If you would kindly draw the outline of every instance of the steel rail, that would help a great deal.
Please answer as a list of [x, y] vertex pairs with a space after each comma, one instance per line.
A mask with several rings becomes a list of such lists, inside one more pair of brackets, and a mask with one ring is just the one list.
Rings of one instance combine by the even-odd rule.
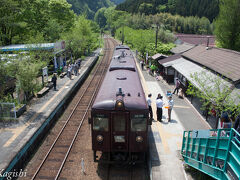
[[67, 152], [68, 153], [66, 153], [61, 165], [55, 178], [55, 180], [57, 180], [60, 175], [61, 172], [63, 168], [69, 154], [77, 137], [77, 136], [84, 121], [85, 117], [87, 114], [90, 108], [91, 104], [94, 99], [94, 95], [95, 95], [99, 87], [100, 83], [104, 76], [103, 76], [105, 71], [105, 67], [109, 66], [108, 65], [108, 64], [109, 63], [105, 64], [105, 66], [102, 70], [100, 78], [94, 90], [93, 95], [91, 98], [87, 108], [86, 111], [85, 111], [77, 130]]
[[[69, 116], [67, 120], [58, 134], [56, 138], [48, 151], [38, 168], [35, 172], [32, 178], [31, 178], [32, 180], [36, 178], [36, 177], [40, 171], [43, 165], [47, 159], [49, 155], [52, 151], [52, 150], [59, 138], [65, 128], [72, 116], [77, 107], [82, 99], [82, 98], [87, 90], [91, 83], [94, 78], [93, 77], [89, 83], [81, 96], [74, 107], [74, 108]], [[97, 69], [98, 69], [100, 67], [101, 63], [99, 63], [96, 69]], [[97, 70], [96, 71], [95, 73], [94, 71], [94, 76], [97, 72]], [[104, 56], [105, 58], [105, 53]]]

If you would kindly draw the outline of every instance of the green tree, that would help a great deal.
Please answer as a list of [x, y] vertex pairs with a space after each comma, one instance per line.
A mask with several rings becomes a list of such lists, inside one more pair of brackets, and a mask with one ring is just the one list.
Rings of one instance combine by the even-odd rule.
[[[232, 95], [232, 90], [234, 89], [234, 85], [233, 85], [226, 79], [220, 76], [213, 76], [213, 75], [210, 71], [204, 70], [203, 72], [191, 74], [191, 78], [193, 83], [190, 83], [187, 92], [188, 95], [192, 95], [197, 97], [201, 100], [203, 104], [202, 109], [207, 111], [208, 112], [212, 109], [216, 110], [218, 117], [224, 111], [228, 111], [237, 113], [240, 112], [240, 103], [236, 104], [234, 103], [236, 98], [240, 99], [240, 95]], [[218, 121], [216, 124], [216, 129], [217, 127]]]
[[51, 52], [31, 51], [33, 52], [28, 52], [28, 54], [19, 54], [15, 59], [8, 57], [8, 58], [5, 63], [4, 67], [6, 70], [6, 75], [9, 77], [15, 78], [16, 82], [17, 92], [19, 92], [23, 91], [25, 95], [25, 99], [27, 102], [32, 95], [33, 95], [34, 91], [38, 88], [41, 81], [38, 80], [38, 78], [41, 74], [40, 73], [40, 69], [48, 64], [49, 64], [49, 60], [52, 59], [52, 54]]
[[111, 8], [106, 9], [105, 14], [106, 19], [107, 17], [107, 22], [108, 28], [111, 32], [113, 36], [114, 35], [117, 28], [118, 29], [120, 27], [124, 27], [122, 26], [126, 25], [126, 20], [130, 15], [127, 13], [123, 11], [116, 11], [113, 7], [109, 7]]
[[62, 39], [65, 39], [66, 41], [66, 50], [70, 52], [73, 56], [76, 59], [84, 55], [88, 52], [95, 48], [97, 44], [97, 36], [93, 33], [91, 25], [91, 21], [86, 19], [84, 16], [79, 16], [75, 22], [75, 23], [70, 32], [63, 34]]
[[28, 101], [29, 99], [33, 94], [35, 89], [39, 84], [40, 83], [37, 79], [40, 70], [42, 66], [42, 62], [34, 63], [27, 60], [20, 60], [22, 61], [17, 61], [17, 65], [18, 69], [16, 73], [17, 83], [17, 87], [18, 87], [17, 91], [23, 90], [25, 95], [25, 100]]
[[0, 63], [0, 99], [3, 97], [4, 91], [6, 84], [6, 77], [7, 73], [4, 62], [1, 60]]
[[62, 32], [67, 32], [72, 26], [74, 22], [75, 15], [71, 9], [71, 5], [65, 0], [18, 0], [20, 1], [12, 0], [0, 0], [0, 40], [2, 45], [16, 44], [16, 43], [20, 44], [29, 41], [30, 38], [42, 35], [44, 42], [49, 41], [54, 41], [58, 40]]
[[152, 14], [153, 10], [153, 5], [150, 3], [142, 3], [139, 7], [139, 12], [142, 14], [146, 14], [147, 15]]
[[52, 42], [57, 40], [60, 38], [60, 34], [69, 31], [72, 26], [73, 25], [75, 16], [73, 12], [70, 8], [72, 8], [71, 7], [70, 3], [69, 5], [66, 0], [37, 0], [35, 1], [29, 0], [29, 5], [28, 3], [29, 8], [26, 8], [25, 13], [25, 20], [27, 23], [29, 30], [29, 37], [35, 36], [35, 34], [41, 33], [43, 36], [45, 41], [50, 41]]
[[0, 40], [2, 45], [7, 45], [12, 44], [13, 38], [18, 35], [20, 35], [26, 26], [22, 19], [23, 19], [23, 10], [22, 5], [27, 1], [23, 0], [18, 1], [14, 0], [1, 0], [0, 3]]
[[215, 30], [214, 32], [216, 36], [216, 38], [220, 46], [224, 48], [240, 51], [240, 5], [240, 1], [238, 0], [234, 0], [230, 1], [226, 0], [220, 0], [220, 12], [218, 17], [215, 23]]
[[75, 16], [73, 11], [71, 10], [71, 6], [73, 5], [69, 4], [66, 0], [50, 0], [49, 3], [49, 11], [48, 18], [50, 15], [50, 19], [54, 19], [59, 25], [61, 27], [61, 31], [63, 32], [67, 32], [73, 25]]
[[107, 23], [107, 18], [106, 20], [105, 14], [106, 8], [102, 8], [98, 10], [95, 15], [94, 19], [95, 23], [96, 21], [97, 23], [100, 27], [100, 28], [104, 28], [105, 27]]

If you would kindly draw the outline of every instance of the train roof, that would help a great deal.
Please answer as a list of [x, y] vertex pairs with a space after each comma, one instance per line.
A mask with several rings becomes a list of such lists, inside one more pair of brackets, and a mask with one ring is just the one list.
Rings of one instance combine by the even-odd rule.
[[128, 46], [124, 45], [117, 45], [115, 48], [115, 50], [126, 49], [126, 50], [130, 50], [130, 48]]
[[120, 87], [124, 95], [123, 98], [125, 110], [144, 110], [148, 108], [146, 101], [144, 92], [141, 84], [139, 75], [137, 70], [136, 65], [131, 52], [129, 49], [122, 48], [120, 49], [114, 48], [116, 49], [114, 52], [113, 57], [107, 72], [101, 86], [92, 108], [95, 109], [114, 110], [118, 92]]

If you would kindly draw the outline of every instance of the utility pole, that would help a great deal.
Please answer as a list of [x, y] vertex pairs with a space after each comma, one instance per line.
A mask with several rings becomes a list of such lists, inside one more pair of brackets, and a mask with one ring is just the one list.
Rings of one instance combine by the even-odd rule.
[[159, 24], [156, 24], [156, 36], [155, 45], [155, 49], [157, 49], [157, 41], [159, 28]]
[[122, 26], [122, 46], [124, 42], [124, 26]]

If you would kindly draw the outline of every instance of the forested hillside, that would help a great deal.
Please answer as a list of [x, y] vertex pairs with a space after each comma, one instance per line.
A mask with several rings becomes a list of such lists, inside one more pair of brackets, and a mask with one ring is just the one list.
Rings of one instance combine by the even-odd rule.
[[124, 2], [126, 0], [111, 0], [113, 3], [118, 5], [119, 4]]
[[126, 11], [132, 13], [139, 13], [148, 15], [151, 14], [155, 14], [161, 12], [168, 12], [172, 14], [178, 14], [184, 16], [190, 16], [207, 17], [211, 22], [218, 15], [219, 11], [219, 0], [126, 0], [124, 3], [120, 4], [116, 7], [117, 10], [121, 10]]
[[93, 19], [95, 14], [97, 10], [103, 7], [109, 7], [115, 4], [110, 1], [110, 0], [78, 0], [67, 0], [68, 2], [68, 3], [72, 4], [72, 8], [75, 13], [78, 14], [83, 14], [87, 15], [88, 18]]

